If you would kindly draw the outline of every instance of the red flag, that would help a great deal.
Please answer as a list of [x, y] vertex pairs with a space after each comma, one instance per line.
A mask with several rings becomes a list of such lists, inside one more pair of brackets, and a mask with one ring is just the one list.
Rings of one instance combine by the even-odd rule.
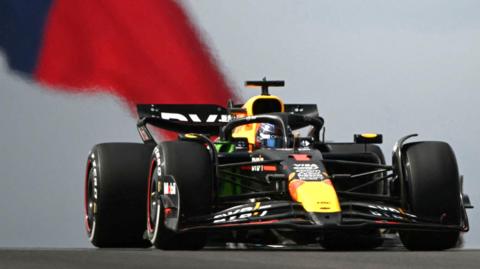
[[38, 63], [34, 76], [43, 83], [63, 87], [67, 90], [87, 92], [100, 91], [108, 91], [123, 98], [131, 105], [139, 103], [210, 103], [224, 105], [228, 99], [232, 97], [232, 93], [185, 13], [176, 1], [164, 0], [138, 0], [134, 1], [114, 0], [69, 0], [67, 1], [54, 1], [45, 25], [43, 43], [40, 50]]

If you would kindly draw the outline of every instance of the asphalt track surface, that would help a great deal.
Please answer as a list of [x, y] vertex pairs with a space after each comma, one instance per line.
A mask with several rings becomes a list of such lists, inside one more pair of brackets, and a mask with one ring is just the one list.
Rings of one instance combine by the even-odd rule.
[[388, 250], [380, 250], [369, 252], [329, 252], [318, 249], [298, 250], [230, 250], [178, 251], [163, 251], [152, 249], [47, 249], [0, 249], [0, 269], [16, 269], [31, 268], [42, 269], [85, 268], [90, 269], [103, 268], [154, 268], [158, 269], [193, 268], [203, 269], [222, 268], [261, 269], [274, 268], [278, 269], [285, 268], [419, 268], [455, 268], [480, 268], [480, 250], [458, 250], [439, 252], [409, 252], [402, 249]]

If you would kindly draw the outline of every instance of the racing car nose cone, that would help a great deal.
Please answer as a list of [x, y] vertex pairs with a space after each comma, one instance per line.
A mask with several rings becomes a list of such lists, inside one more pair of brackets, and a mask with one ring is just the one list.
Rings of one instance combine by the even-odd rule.
[[324, 226], [335, 225], [340, 223], [341, 221], [341, 212], [329, 213], [314, 213], [310, 212], [309, 215], [310, 218], [315, 224]]
[[289, 191], [292, 199], [302, 204], [302, 205], [307, 212], [322, 213], [332, 213], [341, 212], [341, 210], [336, 192], [331, 181], [328, 179], [321, 181], [314, 181], [294, 180], [290, 181], [289, 186]]

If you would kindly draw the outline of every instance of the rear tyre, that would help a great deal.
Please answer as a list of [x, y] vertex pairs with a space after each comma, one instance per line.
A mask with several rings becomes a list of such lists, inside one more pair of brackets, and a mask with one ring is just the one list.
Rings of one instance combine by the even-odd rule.
[[132, 143], [106, 143], [94, 146], [88, 158], [85, 185], [85, 223], [88, 237], [92, 244], [97, 247], [148, 247], [152, 244], [143, 238], [145, 227], [146, 212], [145, 207], [147, 186], [146, 177], [147, 179], [150, 156], [154, 146]]
[[[405, 178], [407, 187], [409, 210], [420, 217], [426, 219], [449, 225], [460, 225], [462, 208], [460, 198], [460, 189], [459, 174], [456, 159], [453, 151], [447, 143], [441, 142], [418, 142], [405, 145], [403, 152], [403, 159], [405, 170]], [[399, 232], [401, 241], [408, 250], [443, 250], [455, 247], [459, 238], [460, 231], [450, 231], [446, 232], [432, 231], [412, 231], [407, 230]]]
[[[183, 233], [175, 233], [171, 226], [175, 229], [177, 225], [188, 218], [210, 213], [213, 199], [213, 169], [209, 153], [205, 146], [198, 143], [182, 141], [171, 141], [162, 143], [155, 149], [152, 157], [149, 178], [149, 197], [147, 203], [147, 233], [151, 243], [157, 248], [168, 250], [195, 250], [203, 248], [206, 243], [206, 235], [202, 233], [189, 232]], [[169, 189], [164, 188], [173, 181], [177, 186], [170, 185]], [[169, 175], [173, 179], [168, 179]], [[177, 188], [172, 191], [172, 187]]]

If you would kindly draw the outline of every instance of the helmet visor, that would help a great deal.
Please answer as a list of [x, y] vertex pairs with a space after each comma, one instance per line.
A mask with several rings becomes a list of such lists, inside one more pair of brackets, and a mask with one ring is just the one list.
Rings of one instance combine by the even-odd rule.
[[278, 148], [282, 147], [282, 140], [280, 137], [276, 136], [272, 136], [269, 138], [261, 139], [261, 143], [262, 147], [267, 148]]

